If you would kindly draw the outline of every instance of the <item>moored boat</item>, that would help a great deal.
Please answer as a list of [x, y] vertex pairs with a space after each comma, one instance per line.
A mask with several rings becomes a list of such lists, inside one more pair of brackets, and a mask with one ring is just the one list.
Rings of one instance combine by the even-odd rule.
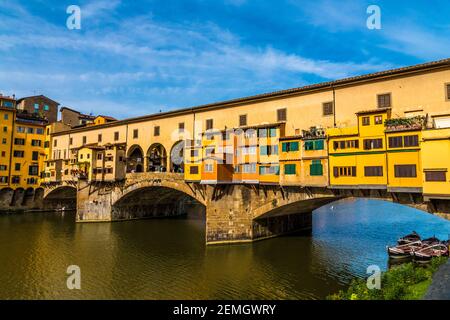
[[421, 240], [421, 238], [419, 234], [417, 232], [413, 231], [412, 233], [400, 238], [397, 242], [398, 242], [399, 245], [402, 245], [419, 241]]
[[422, 247], [422, 243], [419, 239], [418, 241], [408, 243], [391, 247], [387, 247], [387, 251], [390, 259], [407, 259], [412, 257], [412, 253], [416, 250], [420, 249]]
[[448, 256], [449, 254], [449, 250], [448, 245], [447, 245], [443, 243], [439, 242], [422, 248], [414, 251], [411, 253], [415, 262], [422, 263], [430, 262], [433, 257]]

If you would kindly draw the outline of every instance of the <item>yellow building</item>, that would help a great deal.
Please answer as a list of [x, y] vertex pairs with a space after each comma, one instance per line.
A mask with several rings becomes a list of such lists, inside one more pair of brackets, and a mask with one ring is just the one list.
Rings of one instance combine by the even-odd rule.
[[387, 166], [386, 153], [385, 128], [384, 124], [386, 120], [390, 118], [391, 112], [390, 108], [382, 108], [357, 113], [358, 126], [344, 129], [335, 128], [327, 131], [329, 139], [328, 143], [330, 175], [330, 187], [335, 188], [372, 189], [387, 189]]
[[51, 137], [52, 134], [59, 132], [65, 131], [70, 129], [70, 126], [62, 123], [63, 122], [59, 121], [47, 125], [45, 129], [44, 151], [45, 151], [44, 171], [42, 175], [42, 182], [46, 183], [50, 183], [55, 182], [66, 180], [70, 180], [71, 175], [69, 173], [71, 164], [70, 161], [70, 151], [66, 149], [63, 152], [62, 156], [57, 154], [53, 154], [53, 147]]
[[281, 151], [279, 156], [280, 168], [280, 185], [286, 185], [284, 186], [295, 185], [301, 185], [303, 181], [302, 176], [302, 169], [301, 165], [302, 157], [302, 136], [288, 136], [286, 137], [280, 137], [280, 149]]
[[86, 179], [89, 181], [119, 181], [125, 178], [126, 165], [125, 148], [125, 144], [106, 144], [102, 146], [95, 144], [89, 144], [75, 150], [77, 160], [76, 165], [72, 167], [72, 175], [76, 176], [79, 179]]
[[[78, 128], [52, 135], [52, 155], [64, 155], [63, 151], [93, 143], [126, 143], [127, 170], [136, 172], [145, 171], [171, 171], [177, 168], [172, 159], [175, 146], [184, 141], [202, 141], [186, 149], [190, 153], [183, 171], [187, 181], [229, 182], [231, 173], [233, 183], [272, 183], [326, 186], [328, 177], [331, 187], [363, 188], [393, 190], [420, 190], [420, 176], [409, 177], [411, 165], [416, 165], [416, 173], [420, 172], [421, 138], [418, 132], [419, 146], [409, 144], [410, 136], [415, 136], [414, 131], [388, 131], [384, 121], [390, 118], [412, 118], [418, 115], [428, 115], [430, 119], [441, 117], [450, 109], [449, 85], [450, 73], [450, 58], [429, 63], [344, 79], [221, 102]], [[236, 134], [233, 169], [224, 167], [222, 177], [211, 156], [214, 142], [205, 143], [204, 134], [210, 130], [222, 132], [228, 128], [254, 128], [257, 144], [239, 143], [251, 138]], [[321, 148], [321, 143], [305, 139], [301, 133], [313, 126], [326, 130], [330, 141]], [[283, 143], [299, 142], [299, 151], [282, 152]], [[274, 133], [263, 129], [278, 123], [284, 123], [284, 132]], [[389, 147], [389, 138], [394, 141], [403, 140], [403, 147]], [[268, 141], [264, 134], [275, 134], [274, 141]], [[363, 108], [370, 112], [358, 113]], [[218, 149], [213, 152], [217, 157]]]
[[45, 131], [46, 121], [26, 114], [16, 114], [13, 138], [11, 164], [11, 175], [10, 184], [13, 188], [17, 188], [21, 187], [25, 189], [30, 187], [35, 188], [39, 186], [41, 174], [44, 168], [43, 166], [45, 157], [44, 143], [45, 139]]
[[388, 192], [402, 192], [421, 193], [423, 184], [421, 158], [422, 153], [421, 151], [422, 129], [424, 129], [426, 124], [426, 118], [421, 116], [416, 116], [418, 117], [389, 119], [386, 123], [387, 161], [388, 183]]
[[425, 201], [436, 199], [450, 199], [450, 125], [446, 128], [435, 128], [422, 131], [422, 138], [421, 153], [423, 173], [422, 172], [423, 182], [423, 194]]
[[259, 184], [279, 184], [280, 178], [279, 148], [279, 139], [285, 135], [285, 122], [280, 122], [272, 125], [265, 125], [256, 128], [258, 135], [258, 143], [259, 157], [258, 162]]
[[1, 121], [0, 132], [0, 138], [1, 142], [0, 147], [0, 189], [6, 187], [10, 187], [11, 159], [11, 150], [13, 138], [14, 125], [15, 121], [15, 99], [3, 96], [0, 95], [0, 117]]
[[202, 162], [202, 146], [201, 141], [197, 140], [198, 141], [188, 140], [185, 142], [184, 157], [184, 177], [185, 181], [190, 182], [201, 182]]

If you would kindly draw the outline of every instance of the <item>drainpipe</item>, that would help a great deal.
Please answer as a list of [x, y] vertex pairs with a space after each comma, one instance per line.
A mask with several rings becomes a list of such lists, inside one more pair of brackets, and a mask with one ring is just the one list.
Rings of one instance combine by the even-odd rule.
[[336, 126], [336, 98], [335, 89], [333, 85], [332, 84], [333, 100], [333, 124], [335, 128]]

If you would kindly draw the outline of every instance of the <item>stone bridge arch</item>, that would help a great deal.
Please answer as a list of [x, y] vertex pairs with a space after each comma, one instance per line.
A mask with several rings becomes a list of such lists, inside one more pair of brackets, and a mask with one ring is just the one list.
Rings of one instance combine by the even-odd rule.
[[56, 185], [49, 185], [44, 187], [42, 198], [42, 205], [43, 209], [50, 210], [60, 209], [64, 208], [66, 210], [72, 210], [76, 209], [77, 195], [77, 189], [76, 184], [72, 183], [69, 184], [63, 183]]
[[144, 173], [128, 173], [124, 182], [120, 183], [101, 184], [97, 185], [81, 182], [78, 190], [77, 207], [77, 221], [117, 221], [153, 217], [184, 215], [188, 209], [195, 207], [201, 209], [204, 213], [207, 202], [207, 198], [205, 188], [188, 184], [184, 180], [184, 176], [181, 174], [165, 172], [148, 172]]

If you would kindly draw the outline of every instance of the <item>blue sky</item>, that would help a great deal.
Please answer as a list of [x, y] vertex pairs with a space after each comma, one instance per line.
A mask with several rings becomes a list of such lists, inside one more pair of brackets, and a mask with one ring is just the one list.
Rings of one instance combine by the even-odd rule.
[[[420, 1], [339, 1], [323, 0], [307, 1], [215, 0], [167, 1], [83, 0], [0, 0], [0, 93], [19, 96], [44, 94], [67, 106], [96, 114], [109, 114], [119, 118], [129, 117], [219, 101], [334, 79], [450, 57], [450, 8], [448, 0]], [[381, 8], [382, 30], [370, 30], [366, 27], [367, 7], [375, 3]], [[66, 26], [66, 8], [73, 4], [81, 7], [81, 30], [69, 30]]]

